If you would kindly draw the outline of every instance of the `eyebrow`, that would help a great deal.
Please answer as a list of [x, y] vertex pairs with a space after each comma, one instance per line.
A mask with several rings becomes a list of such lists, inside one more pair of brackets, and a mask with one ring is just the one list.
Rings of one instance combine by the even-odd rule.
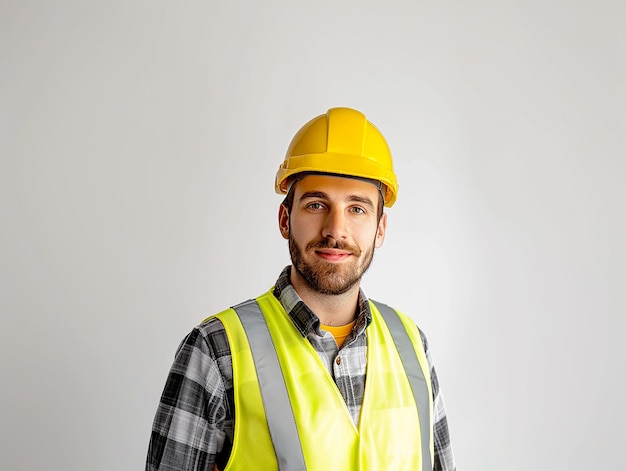
[[363, 196], [357, 195], [354, 195], [350, 196], [349, 201], [351, 201], [358, 202], [370, 207], [372, 209], [376, 208], [373, 202], [370, 198]]
[[311, 192], [306, 192], [301, 195], [299, 199], [301, 201], [305, 199], [314, 198], [318, 198], [327, 200], [329, 199], [327, 194], [323, 192], [317, 191], [309, 191]]
[[[317, 198], [328, 201], [330, 199], [325, 192], [317, 191], [310, 191], [302, 194], [299, 199], [301, 201], [313, 198]], [[358, 195], [351, 195], [348, 197], [348, 201], [353, 202], [357, 202], [365, 205], [370, 207], [371, 209], [375, 208], [374, 204], [370, 198], [364, 196]]]

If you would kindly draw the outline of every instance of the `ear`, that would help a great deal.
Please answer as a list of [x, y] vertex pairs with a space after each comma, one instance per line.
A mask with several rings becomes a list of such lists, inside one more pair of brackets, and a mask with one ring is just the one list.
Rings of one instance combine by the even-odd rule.
[[375, 248], [380, 248], [383, 244], [386, 231], [387, 221], [387, 214], [383, 213], [380, 220], [378, 224], [375, 241]]
[[278, 220], [279, 229], [283, 238], [288, 240], [289, 236], [289, 212], [285, 205], [281, 204], [279, 207]]

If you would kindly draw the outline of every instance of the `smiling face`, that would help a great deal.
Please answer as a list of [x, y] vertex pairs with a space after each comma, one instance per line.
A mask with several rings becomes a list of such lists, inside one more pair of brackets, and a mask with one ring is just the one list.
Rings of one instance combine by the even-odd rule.
[[289, 240], [289, 247], [293, 265], [292, 280], [296, 288], [302, 283], [315, 292], [327, 295], [343, 294], [358, 286], [360, 279], [372, 261], [374, 250], [382, 245], [386, 228], [386, 213], [379, 220], [377, 212], [380, 195], [378, 189], [370, 183], [358, 179], [321, 175], [308, 175], [295, 184], [293, 202], [291, 210], [281, 205], [279, 215], [279, 226], [283, 237]]

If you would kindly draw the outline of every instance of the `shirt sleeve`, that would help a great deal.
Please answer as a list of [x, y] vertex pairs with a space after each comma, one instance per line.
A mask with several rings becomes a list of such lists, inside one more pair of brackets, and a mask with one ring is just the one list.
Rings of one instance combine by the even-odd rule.
[[420, 329], [420, 334], [430, 369], [433, 398], [433, 430], [434, 454], [433, 471], [455, 471], [456, 469], [453, 451], [450, 440], [448, 425], [443, 395], [441, 393], [437, 376], [428, 346], [428, 341], [424, 334]]
[[200, 328], [195, 328], [181, 343], [177, 351], [160, 400], [153, 424], [146, 462], [146, 471], [172, 471], [177, 470], [200, 471], [212, 470], [218, 453], [225, 441], [224, 424], [228, 414], [225, 386], [216, 359], [215, 348]]

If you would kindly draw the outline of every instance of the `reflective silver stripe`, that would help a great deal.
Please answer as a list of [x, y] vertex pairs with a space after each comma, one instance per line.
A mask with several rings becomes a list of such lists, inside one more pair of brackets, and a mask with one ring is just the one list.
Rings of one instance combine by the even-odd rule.
[[378, 309], [385, 321], [389, 329], [408, 377], [418, 410], [421, 430], [422, 466], [422, 471], [432, 470], [430, 450], [430, 438], [432, 431], [430, 420], [428, 389], [427, 383], [425, 378], [412, 342], [408, 335], [402, 322], [396, 311], [387, 305], [378, 302], [372, 301]]
[[294, 417], [284, 379], [276, 352], [266, 323], [258, 303], [254, 300], [250, 300], [233, 307], [237, 313], [246, 333], [254, 361], [270, 433], [278, 463], [279, 471], [306, 471], [302, 449]]

